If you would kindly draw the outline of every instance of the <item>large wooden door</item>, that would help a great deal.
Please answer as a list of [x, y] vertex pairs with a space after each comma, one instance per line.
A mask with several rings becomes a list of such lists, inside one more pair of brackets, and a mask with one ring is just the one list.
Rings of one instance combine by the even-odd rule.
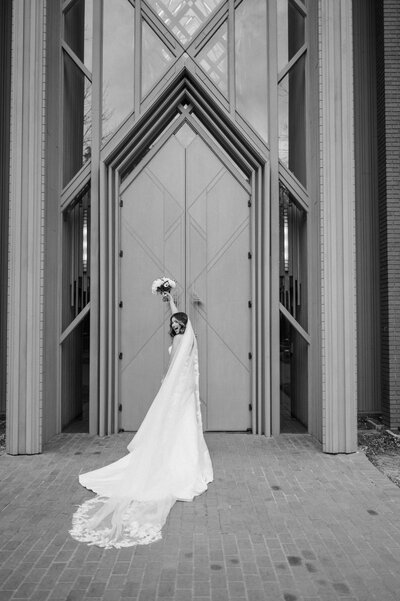
[[152, 280], [162, 275], [173, 277], [178, 283], [176, 294], [179, 309], [188, 312], [198, 339], [200, 368], [200, 388], [204, 425], [206, 430], [247, 430], [251, 425], [249, 406], [251, 402], [251, 314], [248, 303], [251, 296], [250, 225], [249, 186], [236, 168], [223, 163], [206, 142], [185, 123], [154, 155], [121, 186], [122, 206], [120, 210], [120, 248], [124, 251], [120, 263], [120, 295], [123, 305], [120, 311], [119, 330], [121, 356], [119, 378], [119, 401], [121, 405], [121, 427], [126, 430], [137, 430], [158, 389], [168, 364], [168, 308], [150, 290]]

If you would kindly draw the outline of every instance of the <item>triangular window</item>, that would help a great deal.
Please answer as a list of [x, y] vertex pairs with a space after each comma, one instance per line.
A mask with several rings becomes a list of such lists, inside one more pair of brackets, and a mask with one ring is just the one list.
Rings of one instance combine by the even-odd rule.
[[143, 59], [142, 70], [142, 98], [146, 95], [149, 90], [153, 87], [166, 71], [174, 59], [174, 58], [167, 48], [146, 22], [142, 20], [142, 55]]
[[196, 57], [196, 61], [211, 80], [226, 97], [228, 93], [228, 38], [227, 23], [225, 22], [212, 37]]

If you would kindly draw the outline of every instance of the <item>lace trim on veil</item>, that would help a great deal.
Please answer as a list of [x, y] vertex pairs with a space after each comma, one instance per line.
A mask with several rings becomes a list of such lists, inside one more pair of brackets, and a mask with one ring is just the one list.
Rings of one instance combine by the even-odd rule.
[[96, 496], [95, 498], [86, 501], [79, 506], [72, 519], [72, 528], [69, 533], [76, 540], [92, 545], [96, 545], [107, 549], [129, 547], [135, 545], [145, 545], [156, 541], [162, 538], [161, 531], [167, 516], [175, 500], [165, 499], [153, 503], [149, 502], [143, 502], [127, 499], [115, 499]]

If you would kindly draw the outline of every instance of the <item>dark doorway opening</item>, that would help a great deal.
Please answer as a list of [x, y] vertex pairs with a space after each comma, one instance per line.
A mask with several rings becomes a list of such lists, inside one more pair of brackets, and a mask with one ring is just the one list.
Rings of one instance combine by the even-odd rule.
[[63, 350], [64, 355], [63, 361], [71, 362], [75, 365], [68, 365], [74, 369], [64, 370], [64, 374], [68, 373], [68, 383], [63, 376], [63, 390], [64, 394], [62, 410], [62, 431], [69, 433], [89, 433], [89, 370], [90, 348], [90, 315], [88, 314], [65, 342]]
[[[294, 329], [285, 318], [281, 315], [280, 332], [280, 433], [307, 433], [307, 426], [299, 419], [299, 409], [304, 403], [304, 398], [300, 398], [305, 394], [304, 377], [306, 378], [308, 374], [298, 373], [302, 366], [299, 363], [299, 353], [305, 349], [299, 349], [300, 340]], [[307, 365], [305, 361], [305, 370]]]

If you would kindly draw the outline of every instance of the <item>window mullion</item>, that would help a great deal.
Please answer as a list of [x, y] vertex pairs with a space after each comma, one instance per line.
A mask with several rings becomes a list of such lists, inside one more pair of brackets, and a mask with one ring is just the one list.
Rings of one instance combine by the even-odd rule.
[[[104, 218], [100, 214], [102, 204], [100, 199], [99, 180], [100, 156], [102, 117], [102, 93], [103, 17], [103, 0], [95, 2], [93, 8], [93, 44], [92, 48], [93, 62], [93, 77], [94, 83], [92, 95], [92, 149], [91, 172], [91, 195], [90, 253], [88, 260], [90, 266], [91, 282], [90, 338], [90, 349], [99, 349], [99, 341], [103, 335], [99, 328], [99, 317], [100, 313], [99, 292], [100, 285], [99, 274], [99, 250], [100, 246], [99, 235], [100, 220]], [[89, 412], [89, 432], [93, 434], [97, 433], [99, 424], [102, 433], [102, 425], [99, 421], [99, 408], [98, 399], [102, 392], [104, 385], [99, 376], [101, 372], [101, 354], [93, 350], [90, 359]]]
[[141, 16], [141, 0], [136, 0], [135, 5], [135, 23], [134, 46], [134, 104], [135, 120], [137, 119], [140, 113], [141, 92], [142, 76], [142, 39]]
[[92, 74], [87, 68], [84, 64], [75, 53], [69, 46], [65, 41], [62, 41], [62, 47], [63, 49], [69, 56], [72, 59], [76, 65], [82, 72], [87, 79], [92, 83]]
[[307, 192], [298, 180], [283, 163], [279, 160], [279, 173], [280, 179], [290, 191], [297, 200], [301, 207], [308, 213], [310, 209], [309, 204], [309, 197]]
[[62, 7], [62, 12], [65, 13], [68, 9], [72, 7], [72, 5], [78, 0], [65, 0]]
[[280, 313], [285, 317], [292, 327], [298, 332], [305, 342], [309, 345], [311, 344], [311, 339], [309, 334], [299, 323], [291, 314], [280, 301], [279, 306]]
[[229, 0], [228, 25], [228, 83], [229, 89], [228, 93], [231, 117], [234, 117], [236, 109], [235, 82], [235, 5], [234, 7], [235, 0]]
[[177, 38], [171, 32], [159, 16], [155, 14], [153, 10], [144, 2], [142, 2], [142, 18], [153, 30], [173, 55], [177, 57], [185, 52], [185, 48]]
[[279, 84], [297, 62], [303, 55], [307, 50], [307, 45], [305, 42], [297, 52], [287, 64], [281, 71], [278, 75], [278, 84]]
[[306, 17], [307, 15], [307, 9], [303, 2], [299, 0], [290, 0], [291, 2], [298, 10], [302, 15], [302, 16]]

